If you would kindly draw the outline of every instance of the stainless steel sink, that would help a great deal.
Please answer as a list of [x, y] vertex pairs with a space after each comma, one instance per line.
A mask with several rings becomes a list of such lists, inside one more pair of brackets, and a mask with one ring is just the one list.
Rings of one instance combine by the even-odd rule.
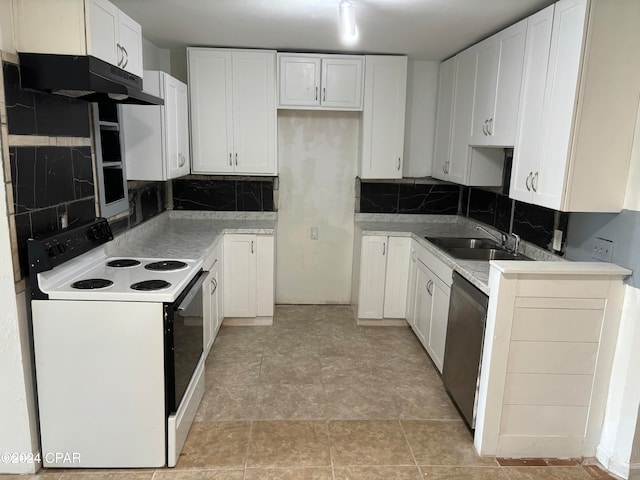
[[494, 248], [447, 248], [446, 251], [455, 258], [463, 260], [526, 260], [528, 261], [532, 259], [521, 254], [517, 254], [502, 249]]
[[494, 240], [485, 238], [455, 237], [425, 237], [426, 240], [445, 250], [453, 248], [474, 249], [483, 249], [500, 248]]

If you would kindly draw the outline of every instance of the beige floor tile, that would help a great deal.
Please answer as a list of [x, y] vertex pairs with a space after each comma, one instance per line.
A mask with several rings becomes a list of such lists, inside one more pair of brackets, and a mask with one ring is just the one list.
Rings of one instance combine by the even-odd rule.
[[60, 480], [139, 480], [151, 480], [154, 474], [153, 470], [142, 472], [101, 472], [100, 470], [96, 470], [89, 473], [82, 473], [66, 472], [61, 475]]
[[334, 472], [334, 476], [335, 480], [418, 480], [422, 477], [417, 467], [407, 466], [348, 466], [346, 467], [335, 467]]
[[315, 334], [304, 331], [298, 332], [292, 329], [287, 329], [286, 333], [274, 336], [265, 342], [264, 349], [264, 355], [281, 355], [301, 357], [310, 357], [319, 355], [319, 348], [318, 348]]
[[259, 380], [260, 384], [321, 384], [321, 366], [319, 357], [314, 356], [308, 357], [300, 357], [285, 355], [265, 355], [262, 360], [262, 363]]
[[394, 398], [393, 389], [388, 387], [372, 384], [363, 384], [355, 383], [351, 385], [345, 384], [325, 385], [326, 397], [326, 418], [331, 419], [354, 420], [371, 420], [398, 419], [397, 405]]
[[399, 418], [406, 419], [456, 420], [460, 418], [458, 413], [443, 386], [422, 384], [410, 386], [403, 385], [394, 387], [393, 392], [393, 400], [396, 406]]
[[258, 386], [256, 419], [265, 420], [326, 419], [326, 412], [327, 398], [324, 387], [320, 385], [282, 384], [265, 384]]
[[401, 424], [412, 451], [419, 465], [436, 466], [489, 465], [498, 466], [495, 458], [483, 458], [478, 456], [474, 449], [472, 436], [462, 421], [411, 420], [401, 420]]
[[320, 358], [321, 366], [321, 380], [323, 384], [337, 384], [356, 385], [361, 384], [378, 385], [382, 383], [380, 380], [380, 370], [376, 363], [366, 358], [355, 358], [348, 356], [323, 356]]
[[591, 480], [590, 475], [580, 466], [574, 466], [572, 467], [503, 467], [503, 470], [510, 480]]
[[270, 469], [250, 468], [246, 469], [244, 480], [333, 480], [331, 467], [310, 467], [308, 468], [290, 468]]
[[508, 477], [505, 475], [500, 467], [437, 467], [427, 466], [421, 468], [424, 480], [508, 480]]
[[316, 466], [330, 466], [330, 455], [326, 422], [303, 421], [257, 421], [253, 423], [247, 461], [247, 467], [293, 467]]
[[220, 386], [212, 386], [207, 388], [195, 418], [195, 421], [220, 421], [243, 420], [251, 420], [256, 418], [257, 392], [257, 386], [253, 385], [224, 385]]
[[189, 471], [179, 471], [168, 469], [163, 470], [158, 470], [152, 480], [244, 480], [244, 469], [224, 470], [211, 470]]
[[262, 360], [261, 354], [248, 357], [214, 357], [211, 361], [207, 361], [205, 367], [205, 381], [207, 386], [236, 385], [255, 385], [259, 379]]
[[176, 468], [181, 469], [206, 469], [244, 467], [251, 426], [251, 422], [195, 422], [192, 427], [184, 446]]
[[64, 472], [53, 472], [49, 471], [41, 473], [33, 474], [18, 475], [10, 474], [0, 474], [0, 480], [59, 480], [63, 473]]
[[329, 431], [332, 457], [334, 465], [415, 465], [406, 441], [404, 437], [398, 421], [329, 421]]

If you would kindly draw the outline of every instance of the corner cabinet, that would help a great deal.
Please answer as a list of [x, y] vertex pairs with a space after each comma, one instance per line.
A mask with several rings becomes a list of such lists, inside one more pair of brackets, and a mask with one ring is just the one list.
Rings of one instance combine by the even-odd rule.
[[360, 250], [360, 259], [358, 309], [357, 316], [362, 319], [405, 318], [411, 242], [411, 237], [398, 237], [374, 236], [362, 236]]
[[45, 53], [73, 55], [91, 55], [142, 78], [143, 72], [142, 33], [140, 25], [107, 0], [15, 0], [16, 45], [19, 52]]
[[640, 86], [640, 63], [631, 59], [640, 58], [640, 10], [635, 0], [612, 2], [577, 0], [562, 0], [528, 19], [524, 69], [510, 189], [510, 198], [562, 211], [618, 212], [622, 209], [634, 135]]
[[275, 86], [276, 75], [275, 66], [276, 53], [272, 51], [187, 48], [190, 99], [192, 159], [191, 172], [199, 174], [277, 175], [276, 91]]
[[164, 105], [158, 106], [122, 105], [122, 122], [124, 133], [125, 154], [127, 159], [127, 180], [163, 181], [190, 174], [190, 155], [188, 121], [188, 102], [187, 85], [163, 72], [157, 71], [144, 71], [144, 78], [145, 91], [164, 99]]
[[223, 266], [224, 292], [224, 317], [237, 324], [271, 324], [273, 319], [274, 303], [274, 235], [224, 234], [224, 262]]
[[360, 170], [359, 177], [365, 179], [391, 179], [402, 178], [407, 75], [407, 57], [399, 56], [366, 56], [365, 63], [365, 79]]
[[362, 110], [363, 74], [364, 56], [295, 54], [278, 54], [278, 108], [283, 109], [357, 110]]

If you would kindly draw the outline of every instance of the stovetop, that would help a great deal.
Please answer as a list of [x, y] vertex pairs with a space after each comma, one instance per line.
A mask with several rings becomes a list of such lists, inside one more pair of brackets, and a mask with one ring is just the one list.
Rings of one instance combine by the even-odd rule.
[[108, 257], [102, 248], [97, 248], [51, 270], [38, 273], [38, 281], [40, 289], [49, 296], [49, 300], [83, 300], [173, 302], [201, 269], [203, 262], [190, 259], [175, 259]]

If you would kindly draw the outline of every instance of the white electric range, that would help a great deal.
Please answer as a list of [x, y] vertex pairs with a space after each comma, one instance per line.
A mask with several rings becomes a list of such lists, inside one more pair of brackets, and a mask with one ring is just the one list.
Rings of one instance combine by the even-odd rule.
[[44, 467], [83, 468], [110, 468], [175, 466], [204, 391], [203, 324], [203, 284], [206, 275], [199, 260], [108, 257], [103, 246], [113, 238], [107, 220], [97, 219], [88, 224], [29, 242], [29, 250], [34, 348], [43, 462]]

